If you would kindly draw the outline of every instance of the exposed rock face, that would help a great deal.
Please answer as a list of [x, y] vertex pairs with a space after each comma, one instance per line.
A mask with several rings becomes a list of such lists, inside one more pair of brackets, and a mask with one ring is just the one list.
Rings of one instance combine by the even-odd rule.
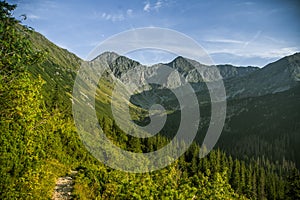
[[[144, 66], [137, 62], [126, 57], [110, 52], [107, 52], [97, 57], [94, 61], [101, 60], [102, 63], [106, 63], [115, 78], [119, 79], [124, 84], [134, 83], [139, 86], [145, 85], [150, 80], [159, 80], [162, 87], [175, 88], [179, 87], [187, 83], [193, 83], [194, 90], [199, 91], [203, 90], [203, 82], [211, 82], [223, 79], [226, 88], [227, 98], [239, 98], [255, 96], [260, 96], [284, 91], [296, 86], [300, 80], [300, 53], [297, 53], [291, 56], [285, 57], [262, 68], [247, 66], [249, 67], [239, 67], [228, 65], [207, 66], [190, 59], [179, 56], [171, 62], [166, 64], [158, 64], [150, 66]], [[150, 90], [151, 86], [147, 86], [142, 89]], [[170, 68], [169, 72], [165, 70], [166, 68]]]

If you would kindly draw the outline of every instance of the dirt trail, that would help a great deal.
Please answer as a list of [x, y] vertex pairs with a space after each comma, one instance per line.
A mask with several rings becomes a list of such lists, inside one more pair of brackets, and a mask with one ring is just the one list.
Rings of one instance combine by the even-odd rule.
[[73, 199], [72, 194], [74, 183], [74, 178], [77, 173], [77, 171], [70, 171], [72, 172], [68, 175], [70, 176], [61, 177], [57, 180], [56, 184], [52, 198], [52, 200], [68, 200]]

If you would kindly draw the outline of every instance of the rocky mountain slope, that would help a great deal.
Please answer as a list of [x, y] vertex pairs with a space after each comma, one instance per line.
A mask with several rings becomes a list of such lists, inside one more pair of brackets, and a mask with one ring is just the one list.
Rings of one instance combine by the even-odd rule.
[[[121, 80], [124, 84], [128, 83], [128, 80], [134, 81], [137, 85], [145, 84], [144, 76], [150, 77], [160, 73], [163, 66], [169, 67], [180, 73], [171, 73], [163, 85], [171, 88], [175, 88], [185, 84], [186, 83], [193, 83], [196, 90], [202, 90], [204, 87], [197, 87], [197, 83], [199, 85], [204, 82], [223, 79], [226, 88], [227, 98], [238, 98], [259, 96], [281, 92], [295, 87], [300, 82], [300, 53], [297, 53], [288, 57], [283, 58], [262, 68], [252, 67], [238, 67], [230, 65], [218, 65], [216, 66], [219, 71], [213, 70], [211, 66], [207, 66], [190, 59], [179, 56], [169, 63], [163, 64], [158, 64], [151, 66], [143, 66], [139, 63], [123, 56], [116, 55], [118, 54], [106, 52], [98, 57], [97, 59], [106, 60], [104, 59], [108, 56], [116, 58], [109, 61], [109, 67], [115, 77]], [[136, 77], [140, 77], [137, 80]]]

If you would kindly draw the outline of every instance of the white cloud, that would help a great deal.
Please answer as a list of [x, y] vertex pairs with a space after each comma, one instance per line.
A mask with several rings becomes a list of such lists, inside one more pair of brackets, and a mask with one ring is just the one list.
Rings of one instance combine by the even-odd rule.
[[[227, 45], [243, 45], [242, 49], [243, 48], [245, 48], [250, 44], [251, 44], [257, 40], [260, 36], [262, 32], [260, 29], [259, 31], [255, 32], [257, 33], [253, 35], [255, 36], [250, 35], [253, 37], [241, 37], [229, 38], [218, 37], [213, 37], [209, 36], [205, 41], [207, 42], [216, 43], [223, 43]], [[236, 39], [237, 38], [239, 39]]]
[[143, 9], [144, 11], [149, 12], [151, 8], [151, 6], [150, 2], [146, 2], [146, 3]]
[[268, 36], [262, 30], [257, 30], [256, 32], [244, 34], [238, 33], [233, 33], [226, 31], [218, 30], [217, 32], [213, 31], [209, 31], [202, 36], [203, 45], [209, 54], [229, 54], [237, 56], [241, 58], [249, 58], [272, 59], [277, 59], [289, 55], [293, 54], [298, 51], [299, 53], [300, 48], [296, 45], [280, 39]]
[[242, 62], [246, 62], [250, 61], [257, 64], [254, 65], [259, 65], [263, 66], [271, 61], [274, 61], [281, 58], [285, 56], [291, 55], [295, 53], [300, 51], [300, 48], [295, 45], [283, 40], [279, 40], [264, 34], [262, 31], [259, 30], [251, 34], [243, 35], [239, 33], [235, 34], [224, 32], [221, 36], [220, 33], [210, 32], [207, 36], [203, 36], [202, 44], [205, 49], [209, 54], [214, 55], [227, 55], [228, 60], [221, 63], [229, 63], [237, 65], [246, 64]]
[[210, 49], [206, 48], [207, 52], [211, 55], [215, 62], [219, 64], [223, 64], [225, 63], [234, 65], [239, 66], [250, 66], [248, 65], [256, 66], [260, 66], [262, 67], [268, 64], [286, 56], [288, 56], [300, 51], [300, 49], [296, 47], [291, 46], [289, 47], [280, 47], [272, 49], [271, 50], [270, 46], [264, 48], [262, 47], [256, 47], [249, 49], [238, 49], [228, 48]]
[[231, 47], [226, 48], [218, 47], [220, 48], [205, 49], [211, 54], [231, 54], [242, 57], [248, 58], [257, 57], [265, 59], [278, 58], [279, 58], [293, 54], [300, 51], [300, 49], [296, 47], [280, 47], [274, 48], [276, 47], [267, 46], [267, 44], [264, 48], [263, 45], [258, 45], [247, 49], [239, 48], [241, 49], [235, 48], [229, 48]]
[[156, 2], [154, 8], [155, 9], [157, 10], [162, 7], [162, 2], [160, 0]]
[[149, 12], [153, 10], [157, 11], [161, 8], [163, 7], [163, 1], [161, 0], [156, 1], [152, 7], [151, 3], [149, 1], [145, 2], [145, 4], [143, 10], [147, 12]]
[[273, 49], [275, 50], [270, 50], [266, 52], [260, 52], [260, 57], [265, 58], [278, 58], [290, 55], [300, 51], [300, 49], [296, 47], [282, 47], [284, 48]]
[[215, 39], [210, 39], [206, 40], [206, 42], [217, 43], [224, 43], [239, 44], [245, 44], [245, 41], [236, 40], [232, 39], [217, 38]]
[[103, 14], [102, 12], [101, 18], [105, 20], [109, 20], [114, 22], [119, 21], [123, 21], [125, 18], [123, 14], [122, 13], [118, 14], [108, 14], [104, 12]]
[[128, 9], [126, 12], [126, 13], [128, 16], [132, 16], [133, 10], [132, 9]]

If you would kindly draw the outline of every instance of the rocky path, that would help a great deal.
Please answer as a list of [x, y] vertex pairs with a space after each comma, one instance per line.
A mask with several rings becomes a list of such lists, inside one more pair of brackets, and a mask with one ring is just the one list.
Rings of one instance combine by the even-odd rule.
[[70, 171], [72, 172], [68, 175], [70, 176], [61, 177], [57, 180], [53, 195], [52, 200], [69, 200], [74, 198], [72, 198], [72, 194], [74, 183], [74, 178], [77, 173], [77, 171]]

